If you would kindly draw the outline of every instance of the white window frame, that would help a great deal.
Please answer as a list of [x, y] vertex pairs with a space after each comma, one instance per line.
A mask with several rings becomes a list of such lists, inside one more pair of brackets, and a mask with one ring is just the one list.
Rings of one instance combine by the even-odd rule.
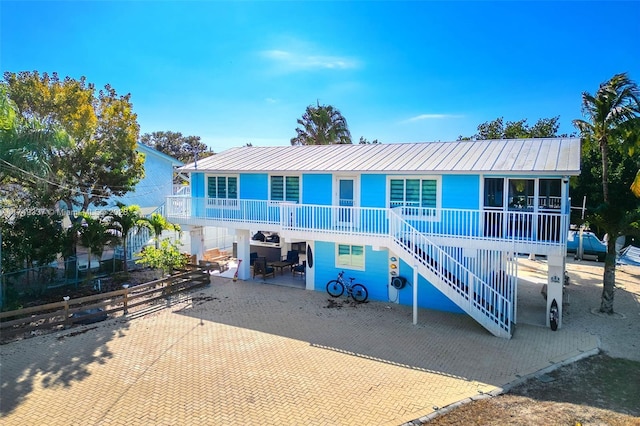
[[[273, 173], [269, 175], [268, 188], [268, 197], [270, 204], [287, 203], [293, 203], [300, 204], [302, 200], [302, 176], [298, 174]], [[298, 201], [286, 200], [286, 181], [287, 177], [294, 177], [298, 178]], [[283, 177], [283, 196], [284, 200], [272, 200], [272, 177], [279, 177]]]
[[[391, 207], [391, 180], [429, 180], [436, 181], [436, 207], [424, 207], [398, 206], [396, 207], [401, 207], [402, 216], [411, 218], [413, 220], [440, 221], [442, 202], [442, 176], [438, 175], [388, 175], [387, 177], [386, 200], [387, 206]], [[434, 215], [424, 213], [429, 210], [436, 210]]]
[[[535, 178], [529, 177], [510, 176], [498, 175], [482, 175], [481, 181], [480, 198], [482, 202], [481, 208], [486, 211], [518, 211], [509, 209], [509, 185], [511, 180], [534, 180], [534, 193], [528, 197], [529, 199], [528, 204], [531, 204], [531, 212], [536, 212], [553, 213], [560, 212], [563, 200], [562, 191], [561, 185], [561, 196], [549, 196], [549, 198], [553, 198], [555, 203], [554, 207], [550, 208], [542, 206], [541, 199], [546, 197], [540, 196], [540, 186], [542, 180], [559, 180], [562, 186], [562, 178], [554, 177], [539, 177]], [[502, 207], [493, 207], [485, 205], [485, 196], [486, 180], [487, 178], [499, 179], [503, 179], [503, 192]]]
[[[366, 260], [366, 248], [364, 245], [356, 244], [347, 244], [335, 243], [335, 267], [338, 269], [345, 269], [363, 271], [365, 270]], [[349, 253], [350, 258], [349, 262], [343, 264], [339, 262], [340, 258], [340, 246], [349, 246], [350, 255]], [[353, 247], [362, 247], [362, 265], [353, 265]]]
[[[233, 174], [207, 174], [205, 177], [205, 189], [206, 203], [207, 207], [238, 209], [239, 207], [240, 182], [239, 175]], [[226, 198], [210, 197], [209, 192], [209, 178], [219, 178], [223, 176], [226, 180], [226, 188], [227, 196]], [[236, 198], [228, 198], [228, 178], [236, 178]]]

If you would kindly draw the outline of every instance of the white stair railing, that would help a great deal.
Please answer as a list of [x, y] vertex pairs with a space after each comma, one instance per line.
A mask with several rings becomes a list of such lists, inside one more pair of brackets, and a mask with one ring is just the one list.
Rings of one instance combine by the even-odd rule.
[[513, 316], [512, 301], [506, 297], [448, 253], [433, 243], [423, 234], [392, 211], [389, 216], [391, 236], [394, 248], [408, 265], [418, 266], [418, 272], [434, 285], [453, 302], [493, 334], [499, 337], [511, 337]]

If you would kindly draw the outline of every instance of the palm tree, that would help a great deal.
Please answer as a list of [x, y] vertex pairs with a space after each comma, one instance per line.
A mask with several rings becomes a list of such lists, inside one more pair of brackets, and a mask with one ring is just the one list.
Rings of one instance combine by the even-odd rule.
[[616, 150], [624, 155], [632, 154], [635, 148], [640, 148], [640, 92], [636, 83], [629, 79], [627, 73], [615, 74], [610, 80], [601, 84], [595, 95], [584, 92], [582, 96], [582, 113], [587, 120], [576, 119], [573, 123], [581, 133], [584, 142], [583, 151], [599, 151], [601, 163], [602, 195], [602, 203], [591, 217], [597, 222], [608, 235], [608, 251], [605, 261], [600, 312], [613, 314], [616, 257], [615, 246], [616, 237], [628, 227], [628, 221], [633, 219], [636, 215], [621, 211], [620, 205], [611, 199], [610, 184], [611, 150]]
[[109, 211], [104, 217], [107, 222], [112, 228], [117, 230], [121, 238], [123, 249], [123, 269], [125, 273], [128, 272], [127, 257], [127, 238], [130, 232], [139, 229], [144, 226], [145, 219], [142, 215], [140, 207], [136, 205], [127, 206], [121, 203], [117, 204], [119, 211]]
[[171, 230], [180, 231], [179, 225], [168, 222], [161, 214], [157, 213], [152, 213], [150, 217], [144, 219], [142, 225], [150, 229], [154, 233], [155, 246], [156, 250], [160, 248], [160, 239], [161, 235], [164, 230]]
[[21, 180], [28, 178], [25, 173], [42, 177], [50, 171], [50, 161], [58, 149], [70, 145], [70, 136], [57, 124], [44, 124], [34, 118], [25, 118], [21, 116], [16, 105], [9, 97], [5, 87], [0, 85], [0, 181], [8, 176], [15, 175], [19, 176]]
[[88, 271], [91, 271], [91, 263], [92, 255], [97, 254], [100, 258], [104, 250], [104, 246], [115, 241], [114, 235], [109, 232], [109, 227], [99, 218], [95, 218], [86, 212], [80, 212], [78, 217], [82, 218], [82, 221], [77, 223], [76, 228], [80, 235], [80, 242], [88, 249]]
[[296, 128], [297, 136], [291, 139], [291, 145], [317, 145], [340, 144], [350, 144], [352, 143], [346, 120], [339, 111], [330, 105], [319, 105], [319, 103], [315, 107], [311, 105], [307, 107], [303, 117], [296, 122], [302, 127]]

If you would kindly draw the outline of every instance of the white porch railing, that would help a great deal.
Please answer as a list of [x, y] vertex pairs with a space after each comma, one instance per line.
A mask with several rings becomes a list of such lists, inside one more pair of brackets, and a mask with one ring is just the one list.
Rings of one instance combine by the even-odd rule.
[[167, 198], [166, 209], [167, 218], [178, 223], [201, 224], [215, 222], [224, 226], [249, 229], [264, 225], [270, 225], [284, 231], [301, 231], [316, 233], [368, 236], [389, 236], [389, 215], [392, 210], [420, 232], [432, 238], [463, 238], [467, 240], [486, 240], [516, 243], [527, 243], [527, 250], [534, 245], [540, 247], [549, 246], [560, 248], [567, 246], [568, 215], [554, 212], [534, 212], [485, 210], [435, 209], [414, 207], [378, 208], [298, 204], [259, 200], [216, 199], [173, 196]]
[[528, 242], [535, 241], [542, 244], [559, 245], [566, 244], [568, 226], [567, 215], [547, 212], [532, 212], [493, 210], [434, 209], [428, 208], [416, 208], [396, 207], [394, 211], [422, 233], [433, 236], [450, 237], [463, 237], [467, 239], [495, 239], [511, 241], [523, 241]]

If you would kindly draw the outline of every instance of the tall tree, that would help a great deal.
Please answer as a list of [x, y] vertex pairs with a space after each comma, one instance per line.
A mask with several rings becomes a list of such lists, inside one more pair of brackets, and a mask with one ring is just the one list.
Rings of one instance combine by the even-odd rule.
[[[479, 140], [502, 139], [539, 138], [545, 138], [558, 137], [557, 132], [559, 128], [559, 116], [549, 118], [541, 118], [532, 126], [527, 125], [527, 119], [523, 119], [518, 121], [508, 121], [505, 123], [503, 117], [499, 117], [495, 120], [483, 123], [477, 127], [478, 133], [469, 137], [459, 136], [457, 140]], [[559, 135], [563, 137], [568, 135]]]
[[130, 100], [130, 94], [119, 96], [111, 86], [107, 85], [96, 94], [94, 85], [86, 82], [84, 76], [77, 81], [67, 76], [63, 81], [55, 74], [33, 72], [5, 73], [4, 79], [10, 98], [15, 104], [22, 117], [36, 120], [47, 125], [53, 124], [61, 126], [71, 139], [69, 146], [51, 149], [52, 155], [49, 159], [50, 170], [45, 179], [37, 179], [38, 184], [25, 183], [26, 188], [48, 202], [51, 208], [56, 201], [63, 201], [70, 210], [74, 205], [85, 211], [92, 205], [99, 206], [106, 205], [105, 200], [113, 195], [120, 196], [133, 189], [135, 185], [144, 175], [144, 156], [136, 151], [139, 128]]
[[68, 147], [70, 143], [69, 137], [59, 125], [42, 123], [33, 118], [21, 116], [14, 102], [9, 99], [6, 85], [0, 85], [0, 183], [10, 183], [10, 185], [3, 185], [0, 191], [5, 201], [11, 200], [11, 204], [15, 206], [20, 199], [31, 205], [35, 204], [14, 193], [18, 182], [28, 181], [32, 182], [46, 177], [51, 170], [49, 164], [56, 151], [61, 148]]
[[341, 144], [351, 144], [352, 142], [346, 119], [342, 115], [339, 110], [330, 105], [320, 105], [318, 102], [317, 106], [309, 105], [301, 119], [296, 120], [300, 127], [296, 128], [296, 137], [291, 139], [291, 145], [318, 145]]
[[146, 133], [140, 136], [141, 143], [157, 150], [179, 160], [184, 163], [188, 163], [214, 155], [214, 152], [207, 145], [202, 142], [200, 136], [183, 136], [180, 132], [164, 131], [158, 131], [150, 133]]
[[[615, 192], [611, 191], [614, 182], [619, 180], [619, 173], [610, 174], [612, 166], [616, 167], [630, 155], [636, 158], [640, 152], [640, 91], [636, 83], [630, 79], [626, 73], [615, 74], [610, 80], [600, 84], [599, 88], [594, 95], [587, 92], [582, 93], [582, 114], [586, 119], [577, 119], [572, 122], [579, 130], [583, 139], [583, 153], [600, 158], [599, 172], [601, 177], [601, 192], [592, 193], [590, 197], [598, 197], [599, 205], [588, 216], [608, 234], [608, 251], [605, 261], [600, 312], [613, 314], [615, 279], [615, 265], [616, 259], [615, 244], [616, 238], [624, 232], [635, 229], [640, 221], [640, 210], [636, 202], [636, 209], [628, 210], [630, 206], [621, 199], [635, 199], [631, 190], [633, 183], [633, 172], [621, 188], [616, 187]], [[637, 161], [635, 167], [637, 171]]]

